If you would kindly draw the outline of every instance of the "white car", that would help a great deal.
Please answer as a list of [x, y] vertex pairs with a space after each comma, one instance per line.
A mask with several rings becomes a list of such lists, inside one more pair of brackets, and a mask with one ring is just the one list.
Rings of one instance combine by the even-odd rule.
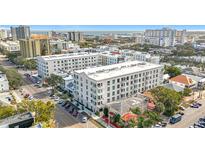
[[54, 97], [56, 98], [53, 100], [58, 101], [60, 100], [59, 97]]
[[35, 98], [33, 96], [29, 96], [28, 99], [31, 100]]
[[86, 123], [88, 120], [89, 119], [85, 116], [83, 116], [81, 120], [82, 123]]

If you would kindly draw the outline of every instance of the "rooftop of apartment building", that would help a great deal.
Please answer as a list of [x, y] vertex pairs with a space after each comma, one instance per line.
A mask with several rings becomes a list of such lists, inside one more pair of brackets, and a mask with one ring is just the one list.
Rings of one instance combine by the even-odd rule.
[[129, 61], [125, 62], [116, 64], [103, 66], [99, 67], [95, 67], [81, 70], [77, 70], [74, 72], [81, 74], [79, 73], [84, 73], [90, 78], [98, 81], [102, 80], [116, 77], [121, 76], [128, 74], [131, 74], [136, 72], [140, 72], [146, 70], [148, 70], [156, 68], [162, 67], [162, 65], [159, 65], [145, 62], [139, 61]]
[[45, 56], [40, 56], [37, 58], [41, 58], [46, 61], [51, 60], [61, 60], [69, 58], [75, 58], [82, 57], [87, 55], [87, 56], [91, 55], [89, 56], [94, 55], [92, 56], [97, 55], [99, 54], [97, 53], [93, 53], [82, 52], [78, 53], [74, 53], [62, 54], [51, 55]]
[[111, 57], [117, 57], [122, 56], [120, 52], [116, 51], [111, 52], [109, 51], [105, 51], [99, 54]]
[[39, 34], [32, 34], [31, 37], [31, 39], [38, 39], [36, 40], [41, 39], [48, 39], [48, 36], [47, 35]]

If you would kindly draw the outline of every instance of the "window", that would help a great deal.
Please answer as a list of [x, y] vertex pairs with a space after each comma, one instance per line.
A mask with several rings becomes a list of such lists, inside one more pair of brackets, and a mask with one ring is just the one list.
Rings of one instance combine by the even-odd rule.
[[110, 81], [107, 81], [107, 85], [110, 85]]
[[115, 80], [112, 80], [112, 84], [115, 84]]

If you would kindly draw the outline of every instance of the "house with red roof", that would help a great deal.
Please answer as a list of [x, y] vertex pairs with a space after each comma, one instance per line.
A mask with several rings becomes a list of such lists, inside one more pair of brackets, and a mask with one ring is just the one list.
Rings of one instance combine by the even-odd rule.
[[184, 88], [186, 87], [187, 88], [192, 88], [196, 86], [197, 82], [192, 79], [189, 77], [185, 75], [179, 75], [170, 79], [169, 80], [170, 83], [175, 84]]
[[132, 119], [136, 121], [137, 121], [137, 117], [139, 117], [135, 114], [129, 113], [127, 113], [123, 115], [122, 118], [123, 121], [126, 122], [130, 121]]

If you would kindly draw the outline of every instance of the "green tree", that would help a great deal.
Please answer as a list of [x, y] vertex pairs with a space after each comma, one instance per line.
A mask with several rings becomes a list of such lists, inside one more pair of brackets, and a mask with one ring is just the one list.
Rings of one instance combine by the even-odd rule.
[[55, 107], [54, 104], [48, 101], [49, 102], [44, 102], [40, 100], [33, 100], [31, 101], [27, 100], [23, 100], [23, 101], [17, 104], [16, 108], [12, 106], [0, 106], [0, 119], [3, 119], [8, 117], [11, 116], [22, 113], [27, 112], [31, 112], [35, 114], [35, 120], [34, 125], [40, 123], [42, 123], [44, 127], [55, 127], [54, 114]]
[[25, 65], [23, 64], [27, 61], [21, 56], [17, 56], [19, 57], [16, 57], [13, 61], [15, 64], [20, 65]]
[[139, 107], [134, 107], [136, 108], [132, 108], [131, 111], [133, 113], [139, 115], [141, 114], [141, 111]]
[[109, 110], [106, 106], [103, 110], [103, 114], [107, 117], [108, 117]]
[[143, 122], [143, 128], [151, 128], [149, 127], [153, 126], [154, 123], [153, 120], [149, 119], [145, 119]]
[[144, 114], [148, 119], [152, 120], [153, 123], [156, 123], [162, 121], [160, 114], [157, 114], [159, 113], [152, 111], [148, 111], [148, 110], [144, 112]]
[[55, 93], [55, 89], [58, 88], [56, 87], [63, 83], [63, 81], [62, 77], [58, 76], [54, 74], [51, 74], [49, 78], [47, 78], [47, 81], [48, 83], [52, 88], [53, 93]]
[[114, 123], [118, 123], [120, 121], [121, 117], [121, 115], [119, 114], [115, 114], [114, 118], [113, 116], [114, 122]]
[[160, 114], [163, 113], [164, 113], [165, 109], [165, 107], [163, 103], [161, 102], [156, 102], [155, 105], [156, 103], [154, 111]]
[[179, 68], [171, 66], [166, 66], [165, 69], [165, 74], [169, 74], [171, 76], [169, 77], [174, 77], [180, 75], [181, 74], [181, 70]]
[[143, 128], [144, 117], [138, 117], [138, 121], [137, 119], [138, 123], [137, 124], [138, 128]]
[[190, 95], [192, 91], [190, 88], [184, 88], [183, 95], [184, 96], [190, 96]]
[[16, 69], [6, 69], [1, 66], [0, 67], [0, 71], [6, 74], [7, 78], [9, 82], [9, 85], [11, 89], [18, 89], [23, 83], [22, 77], [21, 76], [17, 71]]
[[10, 61], [15, 62], [15, 58], [16, 59], [18, 55], [19, 54], [15, 53], [8, 52], [6, 56], [7, 56], [7, 57]]
[[14, 107], [10, 106], [6, 106], [0, 105], [0, 119], [2, 119], [12, 116], [16, 114], [16, 111]]
[[32, 70], [37, 68], [37, 65], [35, 60], [34, 59], [30, 59], [30, 60], [23, 61], [25, 62], [23, 64], [25, 68]]
[[46, 103], [40, 100], [33, 100], [31, 101], [27, 100], [23, 100], [21, 103], [17, 104], [17, 111], [22, 112], [34, 112], [35, 114], [35, 123], [49, 123], [51, 119], [52, 121], [54, 118], [54, 104], [49, 101], [47, 102]]
[[[175, 113], [174, 112], [178, 110], [178, 106], [182, 98], [182, 96], [177, 92], [161, 86], [157, 87], [149, 91], [152, 93], [152, 94], [155, 100], [155, 102], [159, 102], [163, 104], [165, 108], [164, 112], [163, 114], [167, 116], [171, 116]], [[158, 103], [155, 104], [158, 105]]]

